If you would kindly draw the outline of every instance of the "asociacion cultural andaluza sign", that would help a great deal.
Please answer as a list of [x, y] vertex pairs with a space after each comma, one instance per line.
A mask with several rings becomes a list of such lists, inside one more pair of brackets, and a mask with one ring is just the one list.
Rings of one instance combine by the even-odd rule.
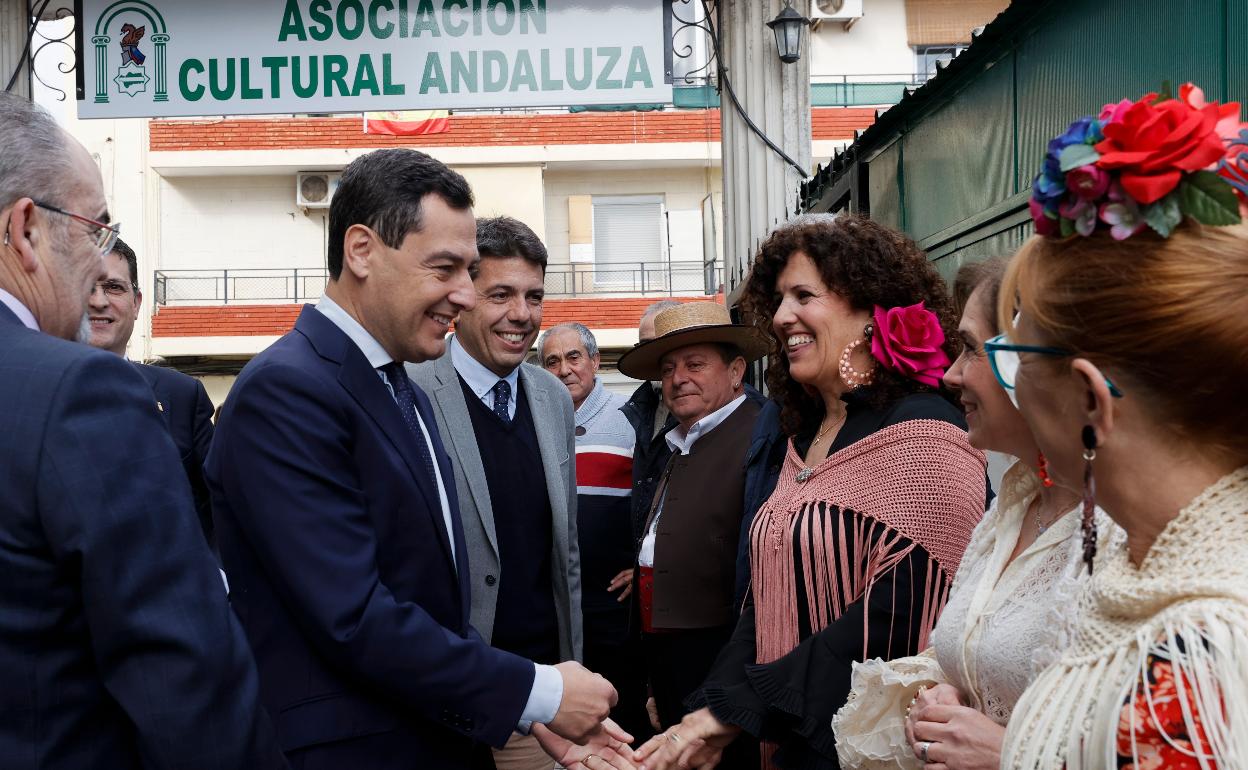
[[81, 0], [79, 64], [83, 77], [78, 110], [82, 118], [367, 111], [406, 109], [543, 106], [671, 101], [671, 86], [665, 82], [664, 0], [213, 0]]

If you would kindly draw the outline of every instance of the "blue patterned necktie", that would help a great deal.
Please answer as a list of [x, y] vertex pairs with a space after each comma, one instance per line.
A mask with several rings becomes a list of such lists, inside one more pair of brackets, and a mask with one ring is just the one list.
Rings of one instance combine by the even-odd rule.
[[511, 395], [511, 387], [507, 381], [501, 379], [492, 387], [493, 397], [493, 413], [506, 424], [510, 424], [511, 420], [508, 407]]
[[414, 390], [401, 362], [392, 362], [379, 368], [390, 385], [407, 427], [412, 431], [419, 456], [430, 479], [436, 483], [435, 467], [428, 443], [421, 429], [415, 406]]

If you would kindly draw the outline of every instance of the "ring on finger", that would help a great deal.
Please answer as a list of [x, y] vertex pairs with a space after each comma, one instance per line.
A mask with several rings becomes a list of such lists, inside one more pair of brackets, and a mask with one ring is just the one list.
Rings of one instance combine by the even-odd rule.
[[924, 763], [928, 763], [928, 752], [933, 742], [927, 741], [923, 741], [918, 744], [920, 758]]
[[599, 759], [600, 758], [592, 754], [587, 756], [583, 763], [588, 768], [590, 760]]
[[678, 744], [681, 740], [678, 734], [674, 732], [667, 733], [670, 740]]

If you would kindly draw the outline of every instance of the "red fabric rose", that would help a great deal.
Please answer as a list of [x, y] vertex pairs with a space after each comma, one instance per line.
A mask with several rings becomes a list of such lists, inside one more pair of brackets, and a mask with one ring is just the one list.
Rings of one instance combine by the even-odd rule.
[[1107, 123], [1103, 128], [1105, 139], [1094, 147], [1101, 157], [1095, 164], [1100, 168], [1118, 171], [1121, 184], [1130, 197], [1141, 204], [1152, 204], [1176, 188], [1183, 174], [1207, 168], [1221, 159], [1224, 153], [1223, 144], [1215, 129], [1222, 117], [1218, 105], [1212, 103], [1198, 109], [1183, 101], [1173, 99], [1154, 104], [1155, 95], [1149, 94], [1124, 111], [1120, 121]]
[[874, 309], [874, 331], [871, 342], [871, 354], [886, 368], [932, 387], [938, 387], [950, 360], [942, 348], [946, 338], [936, 315], [924, 307], [924, 302], [909, 306], [885, 309], [877, 305]]

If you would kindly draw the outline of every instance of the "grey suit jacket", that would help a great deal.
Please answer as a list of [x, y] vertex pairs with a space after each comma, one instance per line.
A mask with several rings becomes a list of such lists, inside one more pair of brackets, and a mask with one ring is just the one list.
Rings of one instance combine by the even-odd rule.
[[[499, 589], [502, 579], [498, 542], [487, 481], [463, 390], [448, 348], [441, 358], [407, 366], [409, 375], [431, 399], [441, 434], [452, 460], [469, 560], [471, 604], [470, 621], [487, 642], [491, 642]], [[583, 647], [579, 551], [576, 527], [575, 432], [574, 411], [568, 389], [556, 378], [539, 367], [526, 363], [521, 366], [520, 377], [533, 418], [545, 472], [552, 514], [553, 551], [551, 555], [554, 599], [559, 625], [560, 658], [581, 660]]]

